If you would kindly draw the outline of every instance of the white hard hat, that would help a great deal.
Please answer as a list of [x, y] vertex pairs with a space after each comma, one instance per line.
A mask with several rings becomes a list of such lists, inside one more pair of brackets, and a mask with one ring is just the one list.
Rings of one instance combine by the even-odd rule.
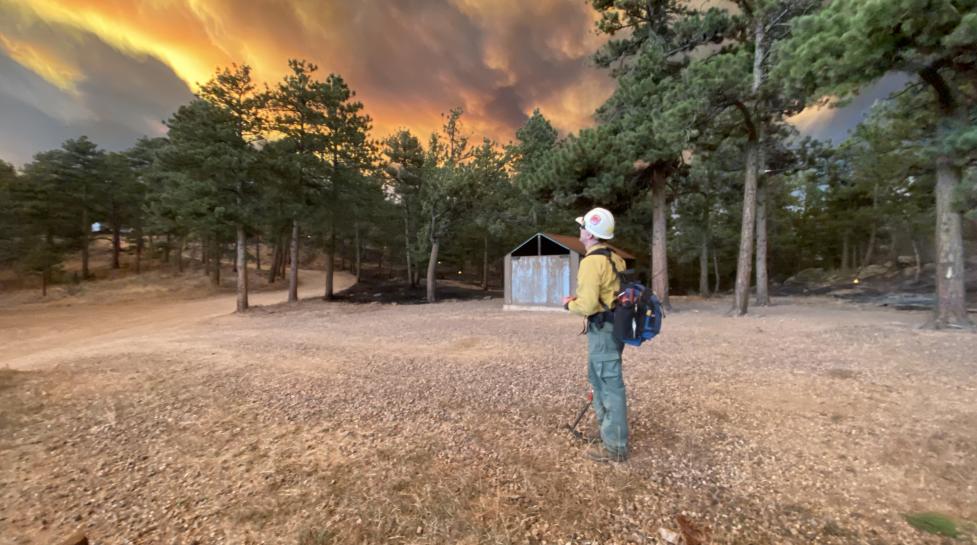
[[577, 217], [575, 220], [578, 225], [596, 237], [600, 239], [608, 240], [613, 238], [614, 232], [615, 221], [612, 213], [605, 209], [600, 207], [590, 210], [585, 216]]

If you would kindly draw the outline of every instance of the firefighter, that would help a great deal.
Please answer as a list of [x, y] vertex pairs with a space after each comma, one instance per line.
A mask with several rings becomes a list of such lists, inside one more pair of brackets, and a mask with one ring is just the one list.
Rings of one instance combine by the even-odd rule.
[[579, 238], [586, 250], [586, 256], [581, 260], [578, 271], [576, 295], [563, 297], [564, 307], [571, 312], [587, 318], [588, 360], [588, 378], [593, 391], [593, 407], [599, 427], [601, 444], [588, 451], [586, 457], [598, 462], [625, 462], [628, 455], [628, 430], [626, 392], [621, 369], [623, 343], [614, 337], [612, 310], [620, 284], [616, 271], [623, 271], [626, 267], [624, 260], [614, 252], [609, 253], [614, 266], [605, 254], [592, 255], [595, 251], [608, 248], [604, 241], [614, 238], [614, 216], [607, 209], [595, 208], [575, 220], [579, 227]]

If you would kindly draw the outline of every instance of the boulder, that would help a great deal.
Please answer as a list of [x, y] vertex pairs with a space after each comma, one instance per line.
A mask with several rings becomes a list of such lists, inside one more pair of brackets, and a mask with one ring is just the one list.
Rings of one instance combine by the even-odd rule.
[[898, 256], [896, 260], [897, 264], [903, 267], [915, 265], [915, 256]]
[[826, 279], [828, 283], [835, 284], [841, 284], [850, 283], [853, 278], [851, 274], [836, 270], [827, 275]]
[[885, 266], [872, 264], [863, 267], [859, 270], [857, 275], [859, 279], [863, 279], [862, 280], [882, 275], [888, 272], [888, 270]]
[[829, 277], [822, 268], [809, 268], [801, 271], [786, 280], [784, 284], [821, 284], [828, 281]]

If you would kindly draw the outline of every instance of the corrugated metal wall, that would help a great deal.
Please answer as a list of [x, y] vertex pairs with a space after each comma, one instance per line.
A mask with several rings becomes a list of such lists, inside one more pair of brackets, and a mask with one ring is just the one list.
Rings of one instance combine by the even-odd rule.
[[571, 293], [570, 270], [570, 255], [552, 255], [550, 256], [524, 256], [511, 258], [511, 292], [512, 304], [519, 305], [537, 305], [560, 306], [562, 297]]

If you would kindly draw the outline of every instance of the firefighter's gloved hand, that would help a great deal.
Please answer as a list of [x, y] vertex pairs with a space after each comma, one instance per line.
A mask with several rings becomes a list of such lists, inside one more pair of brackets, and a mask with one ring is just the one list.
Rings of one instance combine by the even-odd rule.
[[570, 302], [577, 299], [577, 297], [575, 296], [564, 296], [562, 300], [563, 303], [563, 307], [567, 310], [569, 310], [568, 306]]

